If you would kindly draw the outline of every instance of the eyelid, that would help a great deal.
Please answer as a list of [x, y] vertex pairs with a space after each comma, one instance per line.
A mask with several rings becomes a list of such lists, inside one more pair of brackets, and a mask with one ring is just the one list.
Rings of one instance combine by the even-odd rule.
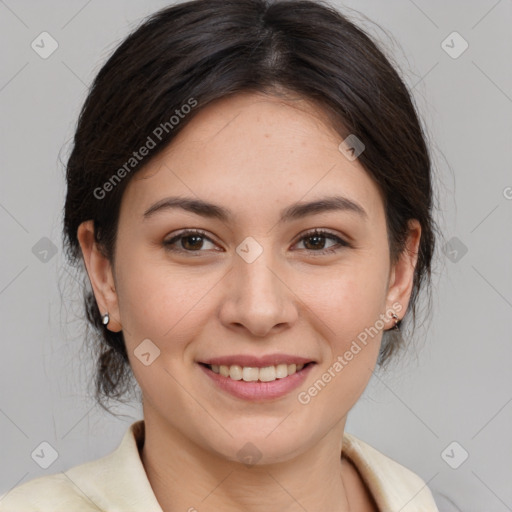
[[[205, 231], [199, 228], [185, 228], [172, 236], [170, 239], [165, 239], [163, 242], [164, 246], [170, 246], [174, 243], [182, 238], [195, 235], [201, 235], [202, 237], [217, 245], [219, 244]], [[196, 253], [207, 252], [205, 251], [187, 251], [183, 249], [174, 249], [174, 252]], [[173, 250], [172, 248], [168, 250]]]
[[345, 244], [349, 245], [349, 242], [345, 236], [329, 230], [322, 228], [313, 228], [302, 233], [297, 236], [297, 242], [306, 237], [315, 236], [315, 235], [328, 237], [336, 239]]
[[314, 229], [306, 231], [297, 236], [297, 241], [293, 244], [295, 245], [300, 242], [304, 239], [315, 236], [319, 236], [336, 241], [337, 246], [331, 247], [326, 249], [314, 250], [309, 250], [305, 249], [309, 254], [318, 255], [324, 255], [328, 253], [335, 253], [344, 248], [352, 247], [351, 243], [344, 236], [323, 228], [314, 228]]

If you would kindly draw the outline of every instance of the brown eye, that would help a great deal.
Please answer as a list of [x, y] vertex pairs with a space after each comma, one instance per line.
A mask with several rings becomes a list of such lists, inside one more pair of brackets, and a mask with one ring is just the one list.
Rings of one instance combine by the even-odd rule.
[[[345, 247], [349, 246], [349, 244], [338, 236], [326, 231], [319, 230], [315, 230], [312, 232], [307, 233], [298, 241], [300, 242], [305, 241], [306, 251], [320, 255], [329, 253], [333, 253], [339, 250], [340, 246]], [[327, 238], [336, 242], [333, 246], [325, 248], [325, 245]]]
[[182, 247], [186, 249], [187, 250], [192, 250], [201, 249], [201, 248], [203, 244], [203, 239], [202, 235], [191, 235], [182, 237], [181, 238]]
[[[204, 245], [207, 241], [213, 244], [212, 240], [202, 231], [194, 230], [189, 230], [181, 233], [168, 240], [163, 242], [163, 243], [167, 250], [178, 252], [203, 252]], [[179, 245], [176, 248], [175, 245]]]

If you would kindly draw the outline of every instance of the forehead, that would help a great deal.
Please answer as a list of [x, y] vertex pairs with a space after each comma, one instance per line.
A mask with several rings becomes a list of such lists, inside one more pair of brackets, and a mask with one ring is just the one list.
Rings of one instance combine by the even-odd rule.
[[338, 149], [342, 138], [331, 126], [323, 110], [311, 102], [300, 99], [290, 101], [257, 93], [244, 93], [216, 101], [199, 111], [163, 152], [152, 160], [132, 178], [124, 194], [139, 211], [168, 195], [194, 197], [217, 203], [227, 204], [232, 209], [252, 215], [274, 208], [281, 210], [283, 204], [332, 195], [342, 195], [363, 205], [370, 217], [381, 214], [383, 206], [379, 190], [366, 171], [357, 160], [349, 161]]

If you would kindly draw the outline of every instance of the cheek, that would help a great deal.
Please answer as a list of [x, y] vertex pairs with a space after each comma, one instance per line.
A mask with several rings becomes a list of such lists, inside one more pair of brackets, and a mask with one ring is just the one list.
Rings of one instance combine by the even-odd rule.
[[183, 345], [190, 337], [194, 328], [199, 323], [198, 316], [206, 314], [205, 308], [208, 303], [208, 291], [213, 289], [221, 276], [218, 272], [207, 272], [198, 268], [180, 268], [162, 260], [156, 261], [146, 254], [133, 254], [128, 258], [124, 258], [118, 272], [119, 280], [118, 292], [120, 311], [127, 344], [133, 348], [145, 338], [153, 340], [165, 353], [183, 351]]
[[[146, 264], [141, 260], [132, 259], [123, 260], [123, 267], [119, 273], [119, 302], [125, 340], [130, 363], [135, 377], [142, 390], [147, 401], [156, 404], [163, 398], [159, 396], [165, 388], [165, 402], [160, 405], [165, 408], [167, 404], [182, 404], [180, 390], [172, 376], [181, 381], [188, 370], [187, 346], [197, 335], [197, 328], [204, 320], [198, 316], [205, 314], [202, 307], [205, 291], [212, 287], [206, 277], [188, 275], [168, 266], [153, 262]], [[148, 352], [149, 356], [143, 359]]]
[[332, 411], [333, 416], [351, 409], [366, 388], [376, 364], [381, 344], [383, 323], [379, 316], [385, 312], [385, 282], [383, 269], [376, 265], [371, 268], [365, 266], [360, 269], [355, 266], [333, 275], [323, 281], [318, 282], [313, 292], [304, 284], [304, 292], [308, 297], [305, 302], [312, 313], [310, 317], [325, 342], [321, 367], [310, 387], [303, 389], [303, 398], [315, 403], [320, 409], [327, 404], [338, 404]]
[[374, 324], [379, 317], [385, 310], [387, 275], [387, 264], [381, 260], [359, 254], [357, 258], [353, 258], [337, 268], [332, 267], [309, 275], [303, 276], [296, 283], [299, 296], [304, 304], [324, 323], [326, 328], [324, 332], [327, 338], [345, 338], [357, 335], [359, 331]]

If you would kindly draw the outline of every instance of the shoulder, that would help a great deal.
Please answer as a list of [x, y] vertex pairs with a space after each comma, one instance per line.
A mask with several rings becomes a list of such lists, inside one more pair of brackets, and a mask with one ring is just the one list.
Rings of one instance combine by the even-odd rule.
[[[117, 504], [122, 501], [127, 488], [135, 487], [132, 482], [125, 481], [139, 462], [136, 443], [137, 437], [143, 432], [141, 422], [136, 422], [130, 426], [118, 447], [108, 454], [100, 458], [71, 467], [64, 472], [38, 477], [15, 487], [0, 496], [0, 512], [89, 512], [110, 509], [109, 504]], [[139, 473], [136, 478], [141, 478]]]
[[89, 512], [107, 509], [112, 496], [105, 493], [105, 486], [122, 494], [122, 484], [116, 475], [122, 475], [126, 467], [123, 467], [122, 462], [131, 463], [128, 459], [121, 461], [119, 457], [120, 448], [117, 448], [114, 452], [94, 460], [74, 466], [63, 472], [35, 478], [16, 487], [0, 496], [0, 512], [70, 512]]
[[48, 475], [36, 478], [18, 486], [0, 496], [0, 512], [57, 512], [72, 511], [88, 512], [92, 511], [97, 512], [99, 508], [78, 488], [73, 483], [65, 473], [57, 473], [59, 474]]
[[343, 437], [343, 452], [354, 464], [369, 488], [372, 495], [380, 507], [385, 510], [400, 510], [404, 512], [420, 511], [425, 512], [439, 512], [429, 488], [422, 478], [407, 468], [351, 434], [345, 433]]
[[132, 424], [115, 450], [103, 457], [73, 467], [61, 473], [39, 477], [18, 486], [0, 496], [0, 512], [97, 512], [101, 510], [120, 510], [127, 512], [142, 510], [149, 512], [162, 512], [160, 507], [152, 491], [139, 455], [139, 447], [144, 441], [144, 421], [140, 420]]

